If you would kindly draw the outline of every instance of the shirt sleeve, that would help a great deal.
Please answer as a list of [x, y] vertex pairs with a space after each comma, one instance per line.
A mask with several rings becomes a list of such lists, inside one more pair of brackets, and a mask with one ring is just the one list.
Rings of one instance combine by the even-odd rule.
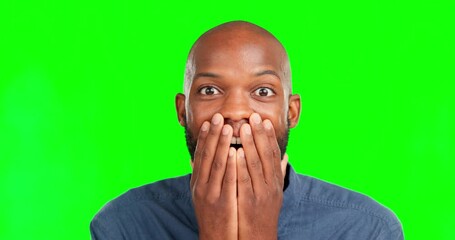
[[404, 237], [402, 227], [400, 222], [397, 222], [382, 232], [378, 238], [378, 240], [404, 240]]
[[119, 228], [119, 225], [115, 221], [116, 218], [108, 218], [102, 214], [99, 214], [95, 216], [95, 218], [91, 221], [90, 226], [90, 228], [91, 240], [125, 240], [125, 239]]

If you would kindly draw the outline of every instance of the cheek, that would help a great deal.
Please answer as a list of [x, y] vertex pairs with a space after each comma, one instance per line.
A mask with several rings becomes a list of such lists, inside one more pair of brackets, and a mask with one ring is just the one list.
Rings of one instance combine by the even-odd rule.
[[282, 137], [284, 135], [285, 131], [287, 128], [287, 119], [286, 117], [282, 117], [284, 118], [280, 118], [275, 124], [274, 122], [275, 133], [277, 137]]
[[285, 112], [281, 109], [277, 109], [267, 108], [269, 109], [264, 109], [261, 111], [255, 111], [260, 114], [262, 119], [269, 119], [272, 123], [275, 130], [276, 135], [279, 136], [283, 135], [287, 126], [287, 112]]
[[196, 136], [201, 126], [204, 121], [210, 121], [213, 115], [217, 112], [215, 108], [213, 108], [213, 106], [202, 104], [193, 104], [189, 109], [187, 117], [187, 123], [188, 127], [193, 133]]

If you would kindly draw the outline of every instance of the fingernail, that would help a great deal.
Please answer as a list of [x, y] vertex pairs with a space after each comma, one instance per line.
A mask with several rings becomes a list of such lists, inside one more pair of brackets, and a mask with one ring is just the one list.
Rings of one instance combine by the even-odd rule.
[[230, 146], [229, 153], [229, 157], [233, 157], [236, 151], [235, 148], [231, 147]]
[[251, 129], [250, 125], [246, 124], [245, 125], [244, 130], [245, 134], [250, 135], [251, 135]]
[[208, 122], [204, 122], [201, 127], [201, 131], [207, 131], [209, 128], [209, 123]]
[[268, 130], [270, 130], [272, 127], [272, 125], [270, 121], [269, 120], [265, 120], [264, 123], [264, 127]]
[[252, 119], [253, 123], [258, 124], [260, 124], [261, 120], [261, 116], [260, 118], [259, 114], [255, 113], [253, 113], [251, 117], [251, 121]]
[[216, 125], [220, 123], [222, 119], [221, 118], [220, 114], [215, 114], [212, 118], [212, 124]]
[[244, 158], [244, 152], [243, 148], [239, 148], [238, 150], [238, 154], [240, 158]]
[[230, 127], [228, 125], [224, 125], [222, 130], [222, 134], [224, 135], [228, 135], [230, 131]]

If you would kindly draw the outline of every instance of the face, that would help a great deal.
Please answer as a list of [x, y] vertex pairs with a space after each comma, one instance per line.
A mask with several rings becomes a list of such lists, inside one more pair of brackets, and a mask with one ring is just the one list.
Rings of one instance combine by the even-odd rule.
[[204, 121], [209, 121], [216, 112], [223, 115], [226, 124], [230, 124], [233, 129], [233, 137], [239, 137], [241, 124], [248, 123], [249, 116], [255, 112], [259, 114], [263, 120], [268, 119], [272, 122], [283, 155], [285, 151], [290, 127], [294, 127], [297, 123], [300, 109], [300, 99], [298, 95], [290, 96], [285, 73], [286, 59], [282, 49], [276, 42], [266, 38], [262, 39], [249, 36], [242, 36], [228, 41], [222, 36], [206, 39], [193, 50], [194, 75], [190, 87], [186, 92], [186, 96], [179, 94], [176, 99], [177, 111], [181, 125], [185, 127], [188, 147], [192, 158], [197, 144], [196, 140], [201, 126]]

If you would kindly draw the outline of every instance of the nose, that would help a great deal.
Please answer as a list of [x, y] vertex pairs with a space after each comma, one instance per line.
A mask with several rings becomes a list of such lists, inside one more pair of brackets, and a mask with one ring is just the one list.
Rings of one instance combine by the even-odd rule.
[[250, 105], [249, 97], [242, 93], [243, 92], [237, 91], [239, 92], [232, 92], [227, 95], [226, 96], [221, 109], [220, 113], [224, 116], [225, 120], [225, 124], [230, 124], [233, 128], [233, 136], [238, 137], [240, 136], [239, 131], [240, 133], [240, 128], [244, 123], [248, 123], [248, 120], [253, 111]]

